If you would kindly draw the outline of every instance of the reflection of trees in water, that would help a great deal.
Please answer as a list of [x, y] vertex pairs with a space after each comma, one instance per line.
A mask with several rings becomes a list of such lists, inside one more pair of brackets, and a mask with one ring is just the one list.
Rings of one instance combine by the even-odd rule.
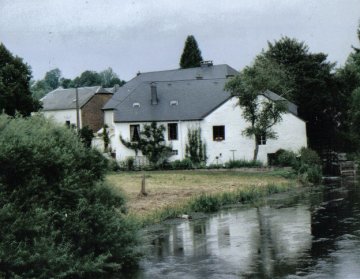
[[328, 256], [333, 251], [336, 249], [337, 238], [346, 234], [360, 229], [359, 222], [359, 215], [360, 208], [359, 204], [360, 200], [360, 193], [356, 188], [356, 186], [352, 185], [348, 182], [342, 181], [340, 189], [338, 185], [328, 185], [326, 189], [324, 189], [322, 200], [313, 200], [312, 229], [312, 234], [314, 238], [311, 250], [311, 257], [315, 259]]
[[330, 187], [323, 189], [315, 190], [301, 202], [290, 205], [287, 200], [284, 207], [279, 207], [281, 202], [275, 203], [278, 208], [269, 207], [221, 213], [209, 219], [186, 222], [179, 225], [170, 227], [167, 233], [153, 242], [155, 253], [160, 260], [170, 256], [177, 256], [187, 261], [199, 262], [210, 257], [217, 260], [220, 268], [237, 270], [242, 275], [247, 278], [281, 278], [299, 271], [311, 270], [318, 262], [319, 258], [327, 257], [336, 247], [336, 238], [350, 232], [360, 230], [360, 192], [344, 187], [340, 189]]

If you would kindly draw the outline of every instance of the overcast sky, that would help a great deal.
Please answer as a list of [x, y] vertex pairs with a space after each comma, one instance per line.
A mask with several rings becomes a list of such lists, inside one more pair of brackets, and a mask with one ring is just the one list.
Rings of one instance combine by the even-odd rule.
[[203, 60], [213, 60], [214, 64], [228, 64], [238, 70], [251, 63], [256, 55], [267, 46], [267, 41], [277, 40], [283, 36], [288, 36], [305, 42], [312, 52], [323, 52], [329, 54], [329, 60], [342, 65], [351, 51], [351, 45], [358, 45], [356, 30], [360, 17], [360, 0], [207, 0], [84, 0], [0, 0], [0, 39], [11, 52], [23, 58], [32, 68], [34, 79], [43, 78], [45, 72], [57, 67], [62, 71], [64, 77], [73, 78], [86, 70], [101, 71], [110, 66], [123, 80], [129, 80], [139, 71], [143, 72], [178, 68], [180, 58], [186, 37], [190, 34], [194, 35], [202, 52]]

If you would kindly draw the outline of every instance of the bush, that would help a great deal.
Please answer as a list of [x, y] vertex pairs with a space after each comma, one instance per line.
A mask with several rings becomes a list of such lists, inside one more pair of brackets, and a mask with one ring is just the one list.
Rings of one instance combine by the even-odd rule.
[[322, 171], [320, 166], [318, 165], [312, 165], [302, 164], [298, 172], [300, 180], [306, 183], [308, 182], [316, 184], [320, 183], [322, 179]]
[[299, 161], [297, 158], [297, 154], [292, 151], [285, 150], [283, 149], [279, 149], [274, 155], [272, 159], [272, 165], [276, 166], [287, 167], [292, 167], [296, 169], [297, 169], [299, 165]]
[[321, 159], [317, 153], [313, 150], [309, 148], [301, 148], [300, 152], [300, 156], [302, 164], [313, 165], [321, 165]]
[[168, 163], [170, 164], [170, 168], [174, 170], [180, 170], [189, 169], [193, 169], [194, 167], [192, 162], [191, 159], [187, 158], [186, 158], [182, 160], [176, 160], [172, 162]]
[[1, 115], [0, 120], [0, 233], [1, 237], [0, 248], [0, 274], [6, 278], [109, 278], [121, 269], [135, 264], [139, 256], [135, 248], [137, 243], [136, 230], [134, 223], [125, 218], [125, 205], [123, 196], [113, 194], [102, 181], [107, 165], [106, 161], [99, 152], [85, 147], [74, 132], [64, 127], [57, 126], [42, 117], [20, 118], [11, 119]]
[[254, 160], [249, 161], [245, 160], [230, 160], [229, 162], [225, 163], [225, 168], [238, 168], [255, 167], [262, 167], [262, 162], [258, 161], [252, 161]]

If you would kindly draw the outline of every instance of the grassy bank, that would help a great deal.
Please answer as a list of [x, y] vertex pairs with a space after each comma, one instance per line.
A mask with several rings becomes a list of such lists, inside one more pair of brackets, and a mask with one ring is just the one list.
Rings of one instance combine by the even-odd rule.
[[[235, 203], [252, 201], [273, 193], [285, 191], [291, 186], [296, 184], [296, 180], [284, 177], [292, 177], [286, 171], [268, 172], [200, 171], [155, 171], [146, 173], [126, 172], [109, 174], [106, 179], [113, 189], [124, 191], [127, 197], [130, 214], [145, 222], [155, 222], [185, 214], [192, 212], [211, 212], [219, 210], [222, 206]], [[144, 174], [146, 178], [146, 188], [147, 196], [139, 196], [141, 181]]]

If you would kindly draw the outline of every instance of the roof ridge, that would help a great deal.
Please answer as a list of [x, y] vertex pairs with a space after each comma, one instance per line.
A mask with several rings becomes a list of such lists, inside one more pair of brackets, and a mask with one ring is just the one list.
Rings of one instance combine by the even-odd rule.
[[[214, 65], [207, 67], [209, 66], [204, 67], [198, 66], [200, 67], [184, 68], [186, 69], [181, 68], [175, 69], [164, 70], [156, 71], [140, 72], [140, 75], [146, 74], [157, 73], [173, 71], [184, 71], [194, 69], [203, 68], [207, 68], [223, 66], [227, 66], [231, 68], [228, 64], [216, 64], [218, 65]], [[138, 76], [133, 77], [135, 78]]]

